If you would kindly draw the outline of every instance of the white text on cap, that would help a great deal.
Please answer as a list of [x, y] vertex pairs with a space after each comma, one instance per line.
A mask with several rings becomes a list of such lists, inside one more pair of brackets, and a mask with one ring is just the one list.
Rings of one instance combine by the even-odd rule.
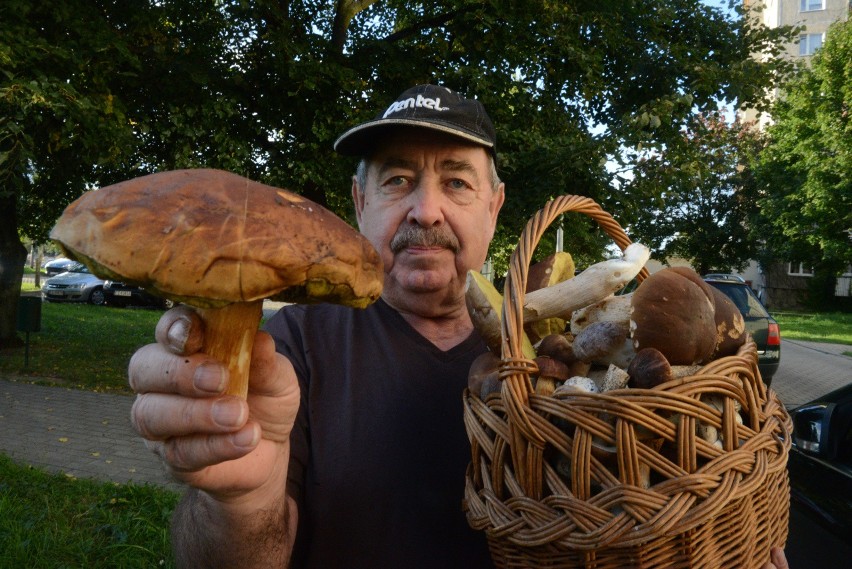
[[438, 111], [449, 110], [449, 107], [441, 107], [440, 102], [440, 98], [433, 99], [424, 97], [418, 93], [416, 100], [412, 97], [401, 101], [396, 101], [387, 109], [382, 118], [386, 118], [391, 114], [409, 108], [418, 107], [422, 107]]

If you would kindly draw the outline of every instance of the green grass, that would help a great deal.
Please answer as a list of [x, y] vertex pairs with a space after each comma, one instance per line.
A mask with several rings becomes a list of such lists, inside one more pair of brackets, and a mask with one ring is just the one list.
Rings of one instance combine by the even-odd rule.
[[782, 339], [792, 339], [806, 341], [845, 344], [852, 345], [852, 313], [817, 313], [813, 314], [797, 313], [773, 313], [780, 326]]
[[130, 393], [126, 377], [127, 366], [132, 355], [139, 347], [154, 341], [154, 329], [162, 311], [143, 309], [125, 309], [79, 304], [42, 303], [41, 331], [29, 333], [29, 366], [25, 365], [25, 347], [0, 350], [0, 376], [18, 376], [38, 382], [92, 390]]
[[155, 486], [126, 485], [71, 479], [66, 476], [49, 474], [42, 470], [16, 464], [7, 457], [0, 454], [0, 568], [80, 568], [97, 569], [174, 567], [168, 532], [168, 521], [179, 497], [176, 493]]

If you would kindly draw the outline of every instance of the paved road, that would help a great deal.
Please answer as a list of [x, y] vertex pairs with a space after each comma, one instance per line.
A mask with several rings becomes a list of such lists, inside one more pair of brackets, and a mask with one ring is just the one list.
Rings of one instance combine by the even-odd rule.
[[852, 382], [852, 357], [842, 355], [844, 351], [852, 352], [852, 346], [822, 343], [806, 342], [782, 339], [781, 362], [778, 370], [772, 380], [772, 388], [776, 390], [782, 402], [789, 408], [799, 406], [833, 390]]

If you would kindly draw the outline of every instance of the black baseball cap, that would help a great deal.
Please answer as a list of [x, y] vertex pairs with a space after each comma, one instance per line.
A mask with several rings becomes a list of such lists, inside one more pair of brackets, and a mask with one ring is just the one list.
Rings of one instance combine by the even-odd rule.
[[402, 93], [391, 105], [372, 120], [351, 128], [338, 138], [334, 144], [334, 149], [341, 154], [351, 156], [364, 156], [369, 154], [380, 137], [390, 130], [406, 127], [413, 127], [442, 132], [485, 147], [496, 158], [496, 134], [493, 124], [480, 101], [468, 98], [446, 87], [427, 84], [422, 84], [411, 88]]

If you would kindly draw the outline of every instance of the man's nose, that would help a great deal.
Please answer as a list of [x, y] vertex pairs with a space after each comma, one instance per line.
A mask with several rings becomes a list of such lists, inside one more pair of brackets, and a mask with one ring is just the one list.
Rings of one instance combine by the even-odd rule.
[[430, 227], [440, 225], [444, 222], [444, 217], [445, 197], [439, 183], [431, 180], [421, 180], [416, 189], [411, 195], [412, 201], [407, 218], [410, 223], [415, 223], [423, 227]]

